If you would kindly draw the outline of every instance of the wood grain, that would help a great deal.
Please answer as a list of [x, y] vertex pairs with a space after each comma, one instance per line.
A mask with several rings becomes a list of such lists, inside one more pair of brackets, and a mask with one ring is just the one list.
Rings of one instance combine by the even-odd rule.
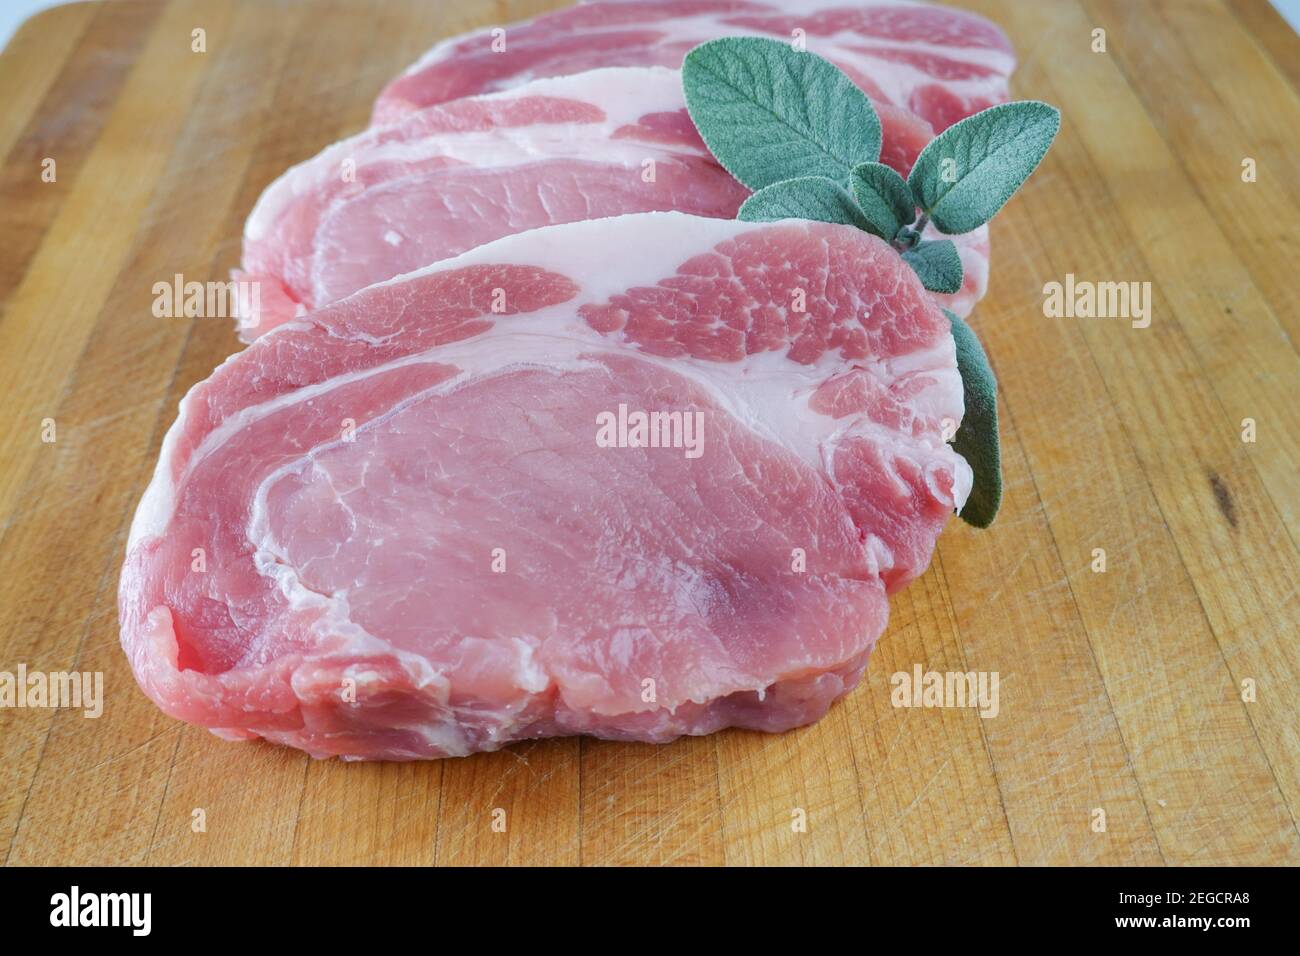
[[[286, 167], [363, 125], [378, 87], [440, 36], [530, 15], [560, 3], [125, 0], [54, 8], [25, 25], [0, 56], [0, 250], [0, 669], [103, 671], [108, 702], [97, 721], [68, 710], [0, 709], [0, 860], [19, 864], [885, 864], [1300, 863], [1300, 737], [1293, 692], [1300, 680], [1296, 583], [1300, 578], [1300, 313], [1293, 295], [1300, 213], [1300, 46], [1262, 0], [972, 0], [967, 5], [1003, 23], [1022, 56], [1015, 93], [1061, 105], [1064, 130], [1044, 166], [994, 225], [993, 286], [974, 319], [1001, 380], [1008, 501], [993, 531], [950, 525], [929, 572], [893, 601], [892, 620], [862, 685], [817, 725], [777, 737], [736, 731], [659, 747], [573, 739], [525, 743], [496, 754], [410, 765], [325, 764], [267, 744], [230, 744], [166, 718], [137, 691], [117, 643], [115, 586], [129, 520], [181, 395], [238, 346], [226, 321], [153, 318], [151, 284], [171, 277], [222, 278], [237, 261], [241, 223], [262, 189]], [[888, 676], [919, 663], [926, 669], [998, 671], [1002, 710], [987, 720], [969, 710], [893, 708]], [[1152, 282], [1153, 322], [1044, 318], [1042, 285], [1070, 273], [1081, 279]], [[193, 28], [207, 30], [208, 52], [190, 52]], [[43, 158], [57, 160], [57, 182], [40, 181]], [[1257, 160], [1258, 182], [1241, 181], [1243, 158]], [[1092, 30], [1106, 29], [1107, 52], [1091, 52]], [[56, 421], [57, 442], [39, 440], [44, 418]], [[1242, 442], [1242, 419], [1255, 419], [1258, 441]], [[1106, 551], [1106, 572], [1091, 570], [1096, 548]]]

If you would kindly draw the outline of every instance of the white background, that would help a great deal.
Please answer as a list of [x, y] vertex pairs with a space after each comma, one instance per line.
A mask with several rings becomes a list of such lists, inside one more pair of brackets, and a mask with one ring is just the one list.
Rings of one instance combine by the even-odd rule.
[[[12, 34], [23, 21], [39, 10], [58, 5], [59, 0], [0, 0], [0, 46], [6, 43]], [[1291, 24], [1300, 33], [1300, 0], [1270, 0], [1273, 4]]]

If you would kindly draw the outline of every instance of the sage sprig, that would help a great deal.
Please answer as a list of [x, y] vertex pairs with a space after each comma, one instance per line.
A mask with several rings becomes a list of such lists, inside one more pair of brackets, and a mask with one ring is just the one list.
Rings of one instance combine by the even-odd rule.
[[950, 240], [920, 241], [914, 248], [902, 250], [902, 257], [917, 274], [925, 288], [939, 293], [952, 294], [960, 290], [963, 280], [963, 267], [955, 244]]
[[868, 222], [844, 187], [827, 177], [809, 176], [785, 180], [760, 189], [751, 195], [739, 209], [738, 218], [745, 221], [775, 221], [783, 219], [798, 218], [853, 226], [870, 232]]
[[798, 53], [786, 44], [770, 38], [728, 37], [701, 44], [688, 53], [681, 68], [686, 105], [706, 145], [729, 174], [754, 191], [783, 180], [819, 175], [845, 184], [854, 164], [878, 158], [882, 142], [881, 123], [868, 97], [842, 71], [820, 57]]
[[[966, 118], [940, 133], [923, 149], [907, 178], [879, 162], [883, 127], [868, 97], [831, 63], [773, 38], [731, 37], [700, 44], [687, 55], [681, 71], [688, 112], [706, 145], [725, 169], [755, 193], [741, 206], [738, 217], [751, 222], [796, 218], [850, 225], [889, 242], [929, 291], [947, 294], [959, 291], [965, 278], [956, 246], [949, 239], [924, 240], [927, 225], [948, 236], [976, 230], [998, 212], [1039, 165], [1060, 128], [1059, 110], [1037, 101], [1001, 104]], [[952, 446], [971, 464], [975, 481], [961, 517], [977, 527], [988, 527], [999, 509], [1002, 488], [997, 428], [996, 381], [987, 357], [970, 327], [945, 309], [951, 325], [965, 394], [965, 414]]]
[[948, 310], [943, 309], [950, 323], [955, 344], [958, 369], [963, 382], [965, 408], [961, 423], [952, 442], [953, 449], [965, 459], [972, 469], [973, 477], [972, 487], [966, 502], [959, 514], [964, 521], [978, 528], [986, 528], [991, 525], [1000, 507], [1003, 492], [998, 431], [997, 382], [989, 360], [973, 331], [964, 321]]
[[[1031, 101], [1000, 104], [950, 126], [923, 149], [906, 181], [896, 171], [878, 162], [883, 130], [870, 100], [844, 73], [826, 60], [769, 37], [729, 37], [700, 44], [686, 55], [681, 73], [688, 110], [699, 134], [722, 166], [757, 194], [741, 207], [740, 218], [754, 222], [796, 217], [854, 225], [893, 244], [929, 290], [947, 294], [959, 290], [964, 275], [954, 249], [940, 240], [927, 248], [920, 239], [929, 222], [947, 236], [973, 231], [1001, 209], [1041, 161], [1059, 129], [1060, 112], [1045, 103]], [[811, 177], [852, 189], [852, 198], [821, 183], [807, 183]]]
[[850, 173], [850, 183], [854, 196], [870, 225], [869, 231], [887, 241], [893, 241], [905, 225], [912, 223], [916, 217], [916, 203], [907, 182], [891, 167], [875, 162], [869, 162], [856, 165]]
[[961, 120], [937, 136], [920, 153], [907, 180], [921, 210], [945, 234], [972, 232], [996, 214], [1038, 166], [1059, 131], [1060, 114], [1055, 108], [1035, 100], [1000, 104]]

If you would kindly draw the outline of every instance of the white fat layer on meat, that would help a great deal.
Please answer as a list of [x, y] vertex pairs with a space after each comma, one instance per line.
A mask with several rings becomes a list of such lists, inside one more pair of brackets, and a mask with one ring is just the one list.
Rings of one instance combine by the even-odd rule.
[[[316, 189], [319, 182], [341, 176], [342, 163], [351, 159], [358, 168], [375, 163], [418, 161], [440, 156], [481, 169], [508, 167], [556, 156], [580, 158], [591, 153], [591, 141], [601, 141], [600, 162], [612, 164], [619, 161], [638, 169], [647, 155], [647, 144], [631, 140], [611, 140], [614, 131], [652, 113], [677, 111], [685, 107], [678, 71], [660, 67], [599, 69], [568, 76], [541, 80], [473, 99], [497, 101], [533, 96], [548, 96], [576, 100], [599, 107], [607, 116], [603, 122], [577, 124], [571, 121], [532, 124], [475, 131], [433, 133], [376, 144], [377, 132], [369, 130], [328, 147], [318, 155], [287, 170], [262, 193], [244, 226], [247, 241], [261, 241], [293, 200]], [[655, 152], [678, 152], [696, 156], [703, 154], [697, 148], [675, 144], [654, 144]]]
[[[864, 369], [887, 385], [920, 371], [937, 381], [912, 401], [920, 413], [960, 416], [961, 386], [952, 338], [944, 336], [932, 349], [885, 361], [847, 362], [834, 352], [825, 352], [813, 363], [801, 366], [775, 351], [751, 355], [738, 362], [714, 362], [693, 358], [663, 358], [639, 352], [618, 338], [593, 331], [576, 313], [582, 302], [601, 302], [634, 286], [656, 284], [690, 256], [711, 250], [722, 241], [766, 225], [698, 218], [679, 213], [647, 213], [550, 227], [511, 236], [382, 284], [399, 283], [420, 275], [482, 263], [527, 265], [571, 275], [579, 263], [584, 287], [578, 299], [522, 316], [504, 318], [483, 334], [368, 369], [351, 372], [238, 411], [206, 436], [187, 463], [183, 481], [197, 464], [251, 424], [284, 408], [320, 397], [336, 389], [406, 365], [434, 363], [455, 366], [460, 372], [447, 381], [408, 396], [361, 429], [373, 428], [417, 402], [496, 375], [531, 367], [558, 374], [597, 366], [598, 356], [638, 358], [691, 380], [728, 417], [834, 479], [833, 450], [845, 436], [875, 437], [903, 455], [909, 447], [920, 465], [947, 459], [956, 478], [956, 507], [963, 506], [972, 482], [968, 465], [935, 437], [914, 440], [858, 415], [835, 420], [810, 409], [809, 398], [827, 379], [855, 368]], [[349, 622], [345, 593], [325, 596], [308, 589], [284, 560], [270, 530], [265, 496], [274, 482], [331, 446], [322, 444], [264, 478], [254, 497], [248, 535], [259, 571], [273, 578], [294, 607], [320, 606], [323, 625], [367, 644], [374, 639]], [[188, 395], [165, 441], [160, 462], [132, 525], [127, 551], [144, 537], [163, 533], [175, 503], [170, 464], [187, 412]], [[883, 541], [868, 541], [868, 555], [878, 568], [892, 567], [892, 557]], [[293, 322], [267, 334], [249, 349], [265, 348], [283, 330], [305, 328]]]
[[[862, 35], [851, 31], [841, 31], [829, 36], [806, 36], [806, 50], [833, 59], [839, 59], [868, 74], [894, 102], [905, 104], [909, 90], [923, 83], [938, 82], [957, 95], [977, 95], [1010, 75], [1015, 65], [1014, 57], [1005, 51], [978, 47], [961, 47], [921, 41]], [[728, 24], [724, 20], [751, 12], [742, 11], [732, 14], [714, 12], [648, 21], [649, 25], [665, 34], [664, 43], [694, 43], [728, 36], [751, 36], [757, 32], [750, 26]], [[865, 43], [880, 47], [940, 56], [997, 71], [994, 77], [963, 80], [938, 80], [912, 65], [873, 57], [846, 47], [860, 47]], [[851, 6], [900, 7], [923, 5], [904, 0], [878, 0], [869, 4], [854, 4], [841, 0], [772, 0], [770, 11], [756, 11], [758, 15], [808, 16], [824, 10], [840, 9]], [[471, 36], [483, 36], [485, 45], [491, 40], [488, 30], [449, 38], [434, 46], [404, 72], [404, 76], [415, 74], [437, 62], [454, 60], [453, 48]], [[629, 28], [626, 23], [584, 27], [584, 32], [596, 36], [605, 31], [621, 31]], [[532, 75], [526, 72], [511, 77], [512, 82], [530, 79]], [[507, 27], [507, 44], [511, 29]]]
[[175, 500], [175, 486], [171, 477], [171, 463], [176, 454], [175, 448], [186, 416], [186, 402], [188, 395], [181, 402], [178, 417], [165, 435], [154, 472], [137, 508], [130, 527], [126, 549], [128, 555], [133, 551], [139, 541], [145, 538], [159, 535], [164, 532], [174, 510]]
[[[138, 506], [129, 531], [126, 553], [129, 554], [141, 539], [163, 533], [175, 509], [175, 485], [171, 478], [172, 465], [187, 416], [190, 395], [203, 383], [199, 383], [189, 389], [178, 405], [178, 415], [164, 437], [155, 470]], [[225, 365], [237, 360], [243, 353], [237, 352], [227, 357], [212, 374]]]

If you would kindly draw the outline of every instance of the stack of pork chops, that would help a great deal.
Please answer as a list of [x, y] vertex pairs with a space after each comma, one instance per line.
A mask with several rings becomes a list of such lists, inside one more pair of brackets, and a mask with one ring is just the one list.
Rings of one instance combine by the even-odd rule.
[[443, 41], [380, 94], [371, 127], [283, 174], [260, 198], [246, 225], [241, 276], [259, 292], [241, 305], [240, 336], [251, 343], [186, 395], [132, 526], [119, 594], [123, 644], [142, 689], [166, 712], [230, 738], [266, 738], [323, 757], [414, 760], [496, 749], [514, 740], [572, 733], [654, 742], [736, 726], [776, 732], [816, 720], [859, 680], [888, 616], [887, 595], [926, 570], [938, 533], [970, 492], [971, 469], [947, 442], [964, 409], [946, 306], [965, 316], [986, 289], [987, 230], [957, 238], [967, 279], [954, 296], [932, 295], [887, 244], [851, 227], [801, 221], [755, 224], [734, 219], [748, 192], [713, 160], [686, 113], [677, 66], [695, 44], [729, 34], [787, 37], [839, 65], [874, 101], [885, 129], [882, 159], [903, 173], [936, 131], [1006, 98], [1014, 57], [1002, 31], [981, 18], [933, 5], [842, 0], [606, 0]]

